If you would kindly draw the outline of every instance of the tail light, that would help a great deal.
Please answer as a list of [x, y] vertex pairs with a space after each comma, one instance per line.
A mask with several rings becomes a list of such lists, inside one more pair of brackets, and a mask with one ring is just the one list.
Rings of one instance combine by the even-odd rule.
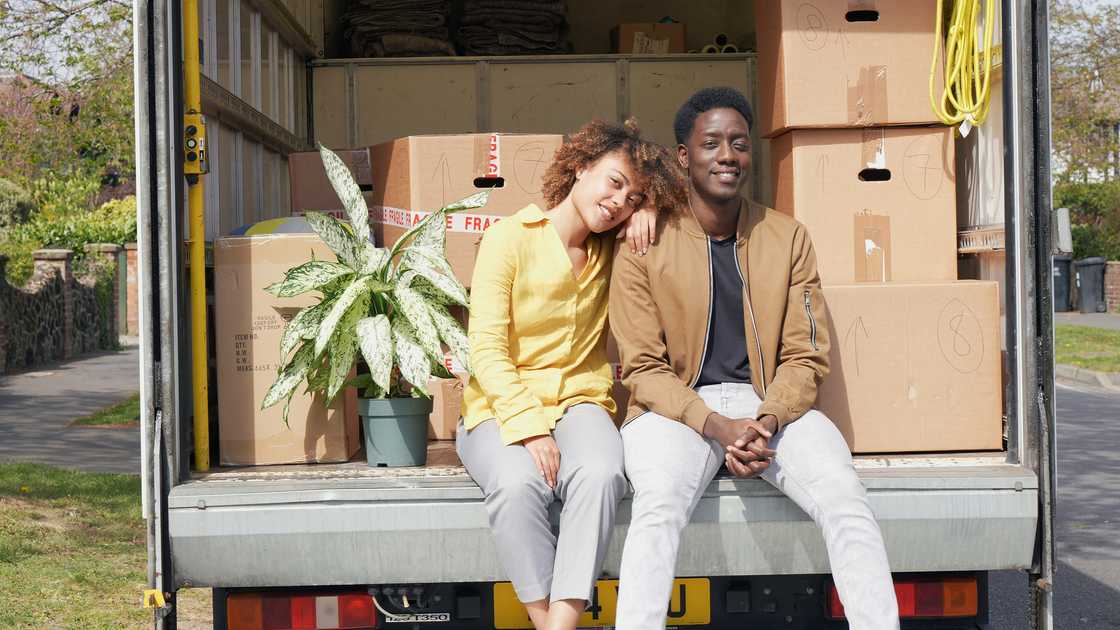
[[247, 592], [230, 594], [227, 599], [227, 621], [229, 630], [370, 630], [378, 627], [378, 621], [372, 598], [367, 592], [352, 592], [315, 594], [272, 592]]
[[[900, 617], [904, 619], [976, 617], [979, 613], [979, 587], [975, 576], [947, 576], [899, 579], [894, 582]], [[844, 608], [834, 584], [830, 582], [828, 589], [828, 616], [832, 619], [845, 619]]]

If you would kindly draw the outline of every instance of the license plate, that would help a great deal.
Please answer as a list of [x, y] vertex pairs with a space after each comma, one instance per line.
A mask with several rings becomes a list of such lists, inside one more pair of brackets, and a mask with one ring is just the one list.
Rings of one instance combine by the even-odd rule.
[[[675, 579], [667, 615], [667, 627], [680, 626], [705, 625], [710, 624], [710, 581], [706, 578]], [[516, 629], [533, 629], [532, 624], [524, 607], [517, 598], [511, 582], [494, 583], [494, 625], [497, 630]], [[591, 604], [578, 623], [579, 628], [614, 627], [617, 602], [618, 580], [599, 580], [593, 590]]]

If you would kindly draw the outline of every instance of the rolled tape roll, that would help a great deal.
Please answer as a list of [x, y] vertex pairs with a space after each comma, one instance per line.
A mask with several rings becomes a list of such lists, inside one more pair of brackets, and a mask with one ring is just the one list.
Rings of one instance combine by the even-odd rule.
[[701, 50], [702, 53], [709, 54], [714, 54], [720, 52], [719, 48], [714, 44], [709, 44], [704, 46]]
[[738, 53], [739, 49], [733, 44], [728, 44], [723, 46], [720, 50], [721, 53]]
[[724, 33], [717, 33], [714, 38], [714, 42], [716, 46], [721, 48], [729, 44], [730, 40], [728, 35]]

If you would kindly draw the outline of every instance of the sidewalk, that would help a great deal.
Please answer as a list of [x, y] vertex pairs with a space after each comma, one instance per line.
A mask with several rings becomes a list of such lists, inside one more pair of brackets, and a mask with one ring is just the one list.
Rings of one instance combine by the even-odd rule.
[[1083, 326], [1114, 330], [1120, 330], [1120, 313], [1097, 313], [1083, 314], [1079, 312], [1074, 311], [1070, 312], [1057, 312], [1053, 315], [1055, 324], [1063, 324]]
[[0, 461], [26, 461], [97, 472], [140, 473], [139, 428], [113, 428], [67, 427], [72, 420], [87, 415], [125, 399], [139, 389], [138, 347], [132, 346], [121, 351], [94, 354], [64, 363], [38, 367], [32, 371], [0, 377]]

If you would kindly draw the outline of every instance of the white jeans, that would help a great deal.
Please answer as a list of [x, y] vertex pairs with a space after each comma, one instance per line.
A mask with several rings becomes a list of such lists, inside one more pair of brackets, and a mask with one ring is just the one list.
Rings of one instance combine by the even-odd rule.
[[[634, 490], [631, 520], [622, 555], [616, 624], [617, 630], [645, 630], [664, 628], [681, 534], [709, 483], [724, 462], [723, 450], [717, 441], [708, 440], [684, 424], [649, 411], [628, 423], [622, 430], [626, 471]], [[822, 529], [833, 575], [851, 630], [898, 630], [899, 624], [897, 604], [883, 540], [847, 446], [833, 422], [814, 409], [776, 434], [769, 443], [777, 453], [763, 478], [795, 502]], [[698, 391], [710, 408], [730, 418], [754, 417], [761, 402], [749, 384], [725, 384], [702, 387]]]

